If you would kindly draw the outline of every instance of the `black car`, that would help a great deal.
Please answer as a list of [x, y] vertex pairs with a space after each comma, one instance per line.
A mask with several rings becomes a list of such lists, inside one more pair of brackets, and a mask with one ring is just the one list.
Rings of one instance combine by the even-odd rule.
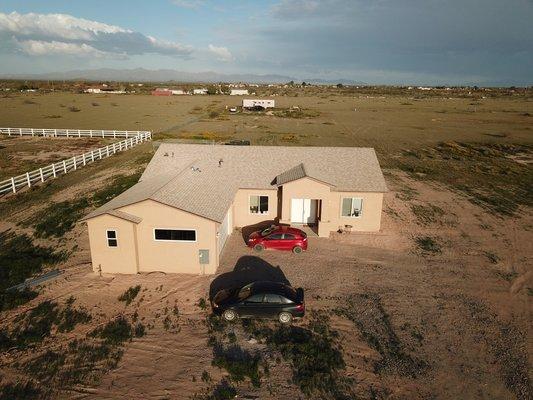
[[229, 289], [225, 289], [216, 293], [211, 302], [214, 314], [221, 315], [226, 321], [232, 321], [239, 317], [242, 318], [276, 318], [282, 323], [286, 324], [291, 322], [293, 318], [303, 317], [305, 313], [304, 292], [302, 288], [295, 289], [288, 285], [276, 282], [258, 281], [249, 284], [241, 288]]

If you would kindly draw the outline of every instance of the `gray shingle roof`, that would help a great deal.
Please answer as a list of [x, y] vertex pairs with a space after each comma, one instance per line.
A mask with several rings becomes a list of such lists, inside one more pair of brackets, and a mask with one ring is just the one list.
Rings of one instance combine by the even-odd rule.
[[296, 180], [300, 179], [307, 176], [306, 174], [304, 165], [301, 163], [296, 166], [278, 175], [277, 176], [275, 181], [278, 186]]
[[222, 221], [238, 189], [273, 189], [281, 181], [287, 182], [307, 176], [332, 185], [338, 191], [371, 192], [384, 192], [388, 190], [373, 148], [335, 147], [304, 147], [198, 145], [162, 143], [141, 177], [140, 182], [90, 214], [85, 219], [91, 218], [143, 200], [150, 199], [193, 213], [218, 222]]

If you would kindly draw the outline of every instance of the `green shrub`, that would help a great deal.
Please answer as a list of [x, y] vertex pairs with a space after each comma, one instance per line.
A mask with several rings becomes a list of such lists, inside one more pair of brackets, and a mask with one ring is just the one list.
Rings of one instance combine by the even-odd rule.
[[428, 236], [424, 236], [426, 237], [419, 237], [415, 238], [415, 242], [416, 244], [422, 251], [435, 254], [437, 253], [441, 253], [441, 247], [437, 241], [435, 239]]
[[126, 306], [130, 304], [136, 297], [141, 289], [141, 285], [137, 285], [129, 288], [121, 295], [118, 298], [119, 301], [122, 301], [126, 303]]
[[225, 370], [229, 373], [232, 380], [238, 382], [244, 381], [246, 377], [250, 378], [252, 385], [256, 387], [260, 387], [260, 381], [259, 364], [260, 358], [259, 354], [252, 354], [246, 350], [235, 344], [225, 347], [221, 342], [216, 342], [213, 347], [213, 353], [214, 357], [212, 363], [213, 365]]
[[0, 389], [0, 400], [28, 400], [37, 399], [41, 398], [42, 394], [41, 390], [31, 381], [27, 381], [25, 382], [17, 382], [14, 384], [9, 383], [1, 386]]

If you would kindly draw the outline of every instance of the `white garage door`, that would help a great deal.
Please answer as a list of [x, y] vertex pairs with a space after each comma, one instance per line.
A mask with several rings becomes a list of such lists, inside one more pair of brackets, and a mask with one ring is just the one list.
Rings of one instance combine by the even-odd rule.
[[309, 199], [291, 199], [291, 223], [310, 224], [316, 223], [317, 211], [317, 200]]
[[231, 230], [232, 222], [231, 207], [226, 214], [226, 215], [219, 228], [218, 246], [219, 254], [221, 253], [227, 239], [231, 232]]

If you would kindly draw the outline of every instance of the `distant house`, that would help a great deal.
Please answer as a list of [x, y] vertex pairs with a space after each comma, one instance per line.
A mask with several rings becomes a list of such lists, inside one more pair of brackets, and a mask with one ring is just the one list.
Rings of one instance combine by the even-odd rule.
[[196, 95], [204, 95], [208, 94], [208, 89], [204, 88], [201, 88], [197, 89], [193, 89], [193, 94]]
[[249, 91], [246, 89], [231, 89], [230, 94], [231, 95], [249, 95]]
[[166, 88], [157, 88], [151, 92], [152, 95], [157, 96], [172, 96], [172, 91]]
[[91, 87], [84, 90], [85, 93], [100, 94], [100, 93], [113, 94], [123, 94], [127, 92], [125, 91], [110, 87], [108, 85], [104, 84], [102, 84], [104, 85]]
[[242, 107], [244, 108], [248, 108], [261, 107], [266, 109], [269, 108], [274, 108], [275, 106], [275, 100], [265, 99], [243, 99], [242, 103]]
[[196, 145], [163, 143], [159, 147], [137, 184], [86, 216], [93, 269], [107, 273], [134, 273], [158, 271], [169, 273], [214, 274], [218, 266], [221, 253], [228, 238], [236, 228], [271, 223], [313, 226], [319, 236], [328, 237], [333, 230], [348, 229], [355, 231], [378, 231], [380, 227], [383, 195], [388, 190], [373, 148]]

